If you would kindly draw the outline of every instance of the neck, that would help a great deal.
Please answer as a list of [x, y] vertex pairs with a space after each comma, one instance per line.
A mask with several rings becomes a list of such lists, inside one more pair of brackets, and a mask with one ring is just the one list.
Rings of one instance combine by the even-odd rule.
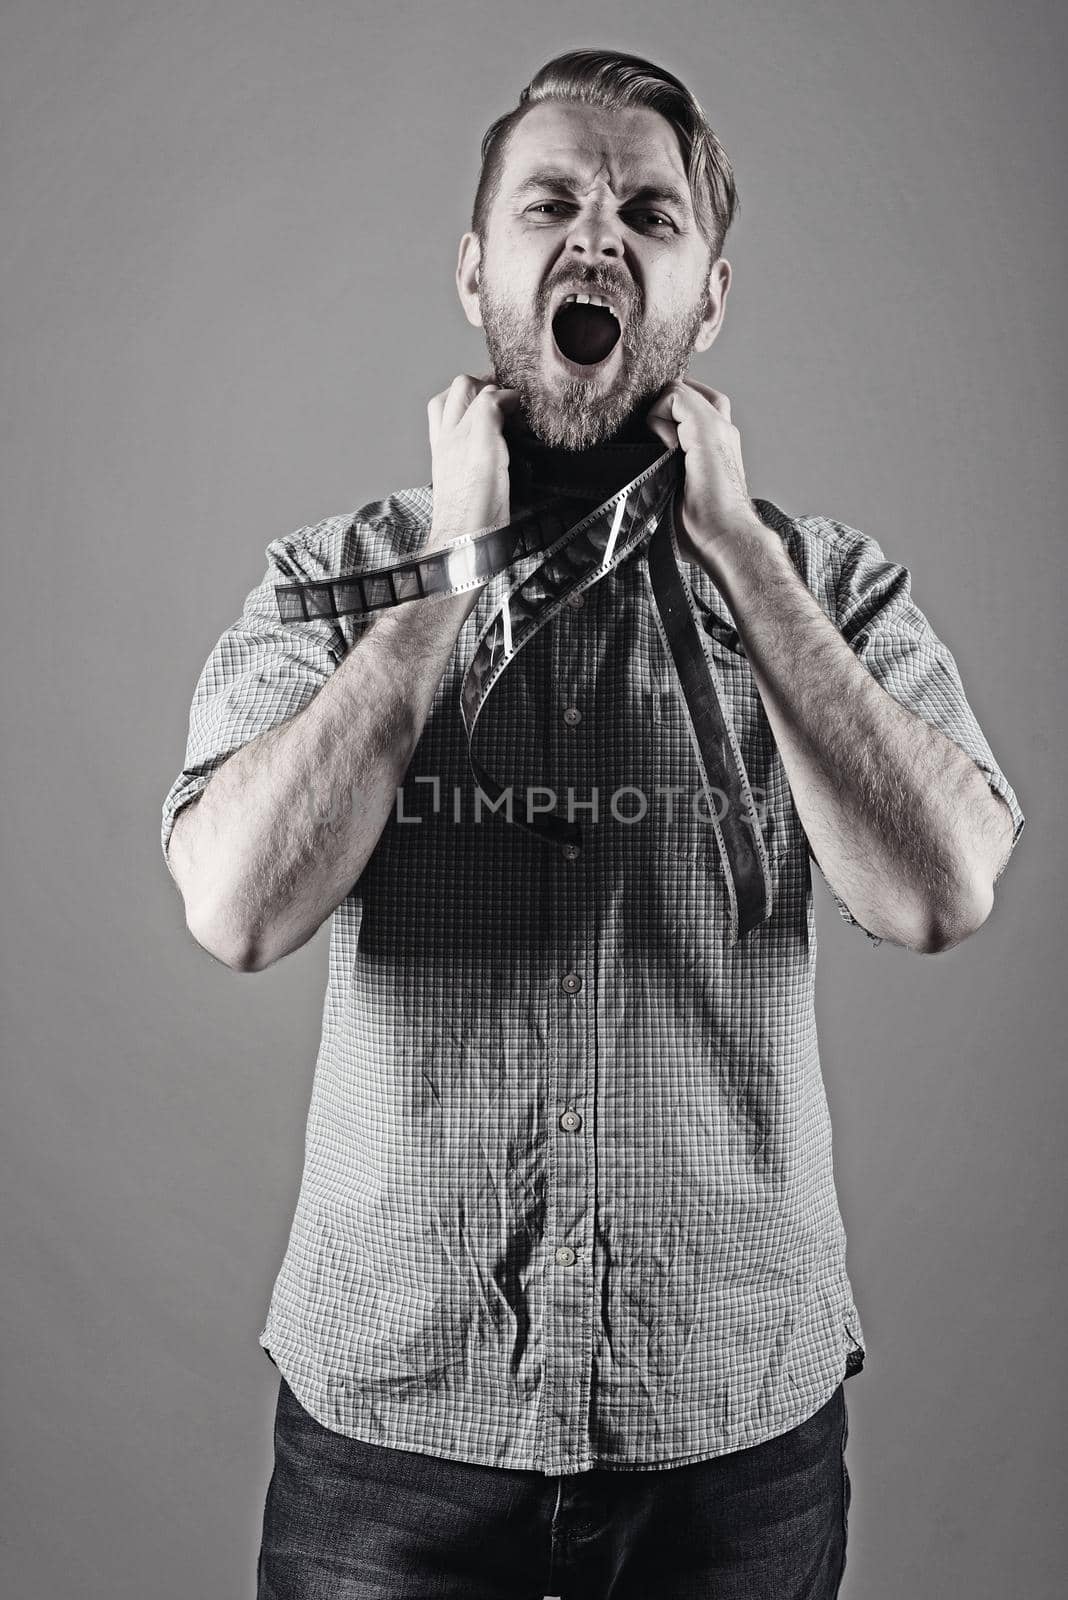
[[521, 417], [515, 416], [506, 423], [505, 434], [509, 449], [513, 515], [522, 506], [551, 495], [563, 495], [599, 505], [663, 455], [664, 446], [639, 414], [628, 421], [610, 440], [577, 452], [546, 444], [535, 436]]

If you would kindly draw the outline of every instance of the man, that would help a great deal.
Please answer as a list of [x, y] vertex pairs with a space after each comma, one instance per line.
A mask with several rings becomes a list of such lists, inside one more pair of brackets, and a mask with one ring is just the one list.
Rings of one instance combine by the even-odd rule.
[[[493, 373], [460, 377], [429, 403], [433, 488], [410, 489], [270, 544], [268, 573], [206, 664], [193, 704], [186, 764], [164, 804], [163, 842], [196, 940], [235, 971], [261, 971], [303, 944], [332, 912], [328, 986], [297, 1213], [260, 1342], [282, 1372], [258, 1577], [262, 1596], [388, 1595], [829, 1597], [839, 1592], [850, 1494], [843, 1381], [861, 1368], [865, 1342], [848, 1280], [814, 1021], [811, 856], [847, 917], [870, 938], [934, 954], [980, 927], [1024, 816], [965, 700], [954, 660], [911, 598], [909, 574], [854, 528], [751, 500], [728, 396], [682, 376], [721, 328], [732, 270], [720, 251], [737, 202], [730, 164], [689, 91], [656, 65], [608, 52], [574, 51], [548, 64], [486, 137], [472, 227], [461, 241], [456, 282], [467, 320], [484, 329]], [[332, 581], [413, 560], [468, 579], [372, 613], [338, 606], [283, 620], [282, 587], [335, 596]], [[470, 540], [550, 505], [593, 534], [530, 550], [480, 576]], [[643, 485], [681, 464], [666, 525], [621, 517]], [[697, 805], [720, 788], [722, 813]]]

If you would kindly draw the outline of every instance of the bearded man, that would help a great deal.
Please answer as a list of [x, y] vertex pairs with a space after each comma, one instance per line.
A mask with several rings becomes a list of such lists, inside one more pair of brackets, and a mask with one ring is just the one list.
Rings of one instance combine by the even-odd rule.
[[698, 102], [675, 76], [634, 56], [580, 49], [548, 63], [486, 135], [472, 225], [460, 242], [456, 287], [468, 321], [484, 330], [492, 371], [461, 375], [428, 403], [433, 480], [272, 542], [267, 573], [211, 655], [194, 696], [186, 763], [164, 803], [163, 844], [195, 939], [236, 972], [265, 971], [331, 919], [329, 974], [297, 1212], [260, 1341], [280, 1372], [273, 1471], [264, 1506], [258, 1596], [645, 1597], [828, 1600], [843, 1577], [850, 1496], [844, 1383], [861, 1369], [866, 1345], [848, 1277], [815, 1024], [811, 860], [821, 868], [845, 918], [867, 936], [929, 955], [956, 946], [981, 926], [1024, 817], [966, 701], [953, 658], [912, 599], [910, 574], [857, 529], [750, 497], [728, 396], [684, 376], [722, 327], [732, 270], [721, 250], [738, 201], [731, 166]]

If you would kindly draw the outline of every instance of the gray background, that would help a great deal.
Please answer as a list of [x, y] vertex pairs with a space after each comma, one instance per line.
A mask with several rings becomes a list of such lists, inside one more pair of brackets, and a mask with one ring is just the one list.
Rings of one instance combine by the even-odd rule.
[[183, 760], [189, 701], [204, 659], [262, 574], [268, 540], [429, 476], [425, 402], [460, 370], [483, 371], [485, 346], [462, 317], [451, 278], [476, 179], [480, 134], [543, 62], [566, 47], [605, 44], [650, 55], [690, 83], [734, 160], [743, 208], [724, 250], [736, 270], [722, 336], [691, 372], [730, 394], [753, 494], [858, 526], [913, 570], [916, 599], [955, 653], [972, 705], [1029, 819], [987, 925], [960, 949], [932, 958], [867, 944], [818, 885], [821, 1038], [852, 1279], [868, 1341], [868, 1366], [847, 1388], [853, 1485], [846, 1600], [1046, 1600], [1063, 1572], [1063, 971], [1058, 878], [1064, 866], [1061, 627], [1065, 288], [1063, 7], [968, 0], [624, 5], [497, 4], [379, 5], [22, 0], [3, 6], [5, 659], [3, 1269], [3, 1585], [21, 1600], [229, 1600], [252, 1595], [278, 1378], [256, 1341], [296, 1200], [326, 967], [327, 930], [266, 974], [236, 976], [194, 945], [159, 850], [159, 807]]

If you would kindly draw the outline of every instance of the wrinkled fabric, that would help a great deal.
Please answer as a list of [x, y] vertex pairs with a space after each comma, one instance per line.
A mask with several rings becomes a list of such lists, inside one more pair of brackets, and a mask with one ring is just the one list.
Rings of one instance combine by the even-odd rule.
[[302, 1407], [283, 1378], [279, 1383], [274, 1426], [274, 1465], [265, 1499], [257, 1574], [256, 1600], [393, 1600], [400, 1594], [435, 1600], [717, 1600], [836, 1600], [845, 1569], [852, 1488], [846, 1457], [849, 1422], [843, 1383], [811, 1418], [761, 1445], [673, 1469], [620, 1473], [602, 1469], [565, 1477], [504, 1470], [376, 1446], [324, 1428]]
[[[460, 632], [391, 817], [362, 875], [331, 918], [328, 974], [296, 1214], [259, 1340], [311, 1417], [349, 1438], [471, 1463], [556, 1474], [672, 1467], [760, 1444], [810, 1419], [864, 1359], [865, 1339], [849, 1281], [813, 1006], [816, 942], [808, 845], [733, 618], [704, 571], [685, 565], [761, 815], [774, 881], [774, 914], [737, 947], [729, 945], [724, 884], [671, 661], [656, 631], [645, 563], [627, 559], [545, 626], [505, 670], [477, 727], [481, 759], [523, 806], [532, 785], [574, 802], [585, 840], [576, 857], [477, 807], [457, 696], [481, 628], [538, 556], [492, 579]], [[369, 625], [369, 617], [280, 624], [273, 587], [388, 564], [419, 552], [430, 532], [431, 489], [407, 489], [270, 543], [267, 572], [206, 661], [192, 703], [185, 764], [164, 800], [161, 840], [233, 750], [305, 708]], [[910, 574], [860, 531], [818, 515], [792, 518], [759, 499], [754, 509], [781, 537], [802, 580], [884, 690], [961, 746], [1010, 807], [1017, 841], [1025, 819], [965, 698], [954, 658], [912, 600]]]

